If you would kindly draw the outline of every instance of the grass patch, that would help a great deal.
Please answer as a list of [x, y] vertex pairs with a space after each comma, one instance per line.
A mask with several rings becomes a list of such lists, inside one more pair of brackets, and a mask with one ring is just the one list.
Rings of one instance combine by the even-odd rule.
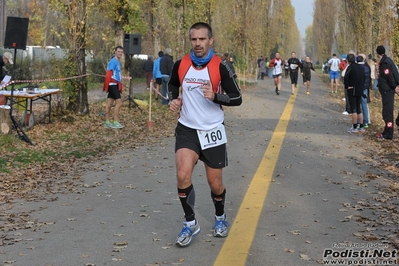
[[53, 151], [39, 151], [27, 149], [22, 149], [21, 151], [20, 148], [13, 159], [13, 162], [17, 164], [22, 164], [22, 165], [34, 163], [42, 163], [46, 162], [49, 157], [54, 157], [57, 153]]
[[320, 72], [321, 73], [318, 73], [319, 78], [325, 83], [328, 85], [330, 85], [330, 78], [329, 74], [324, 74]]
[[95, 156], [99, 153], [95, 151], [89, 151], [85, 152], [77, 150], [73, 150], [75, 151], [72, 151], [65, 155], [68, 157], [81, 158], [85, 158], [89, 156]]
[[1, 135], [0, 138], [0, 142], [2, 146], [11, 146], [15, 143], [19, 141], [14, 135]]
[[9, 163], [7, 158], [0, 158], [0, 172], [5, 173], [10, 173], [10, 171], [7, 166], [8, 164]]

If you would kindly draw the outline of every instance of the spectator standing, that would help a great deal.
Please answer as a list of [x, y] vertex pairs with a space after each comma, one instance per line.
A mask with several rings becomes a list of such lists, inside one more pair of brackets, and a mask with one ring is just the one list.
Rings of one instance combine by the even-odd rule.
[[[376, 134], [377, 138], [384, 139], [392, 139], [394, 131], [393, 123], [394, 117], [394, 101], [395, 91], [398, 95], [399, 91], [399, 74], [397, 68], [392, 59], [388, 57], [385, 53], [385, 46], [379, 46], [375, 49], [380, 59], [379, 67], [378, 82], [378, 86], [382, 101], [382, 115], [385, 122], [385, 126], [383, 132]], [[396, 120], [397, 125], [399, 124], [398, 117]]]
[[322, 68], [324, 74], [329, 74], [329, 68], [328, 63], [329, 59], [327, 58], [325, 62], [323, 63]]
[[[328, 61], [328, 65], [330, 69], [330, 73], [331, 89], [331, 93], [337, 93], [339, 84], [339, 71], [340, 59], [338, 58], [337, 57], [335, 53], [334, 53], [332, 58]], [[335, 85], [335, 91], [334, 88], [334, 83]]]
[[266, 73], [266, 63], [263, 57], [262, 56], [260, 63], [259, 61], [259, 65], [260, 79], [263, 80], [264, 80], [264, 77]]
[[261, 68], [260, 63], [263, 59], [264, 60], [263, 56], [261, 56], [257, 59], [257, 63], [258, 69], [257, 78], [258, 80], [261, 79], [261, 71], [260, 66]]
[[[350, 108], [350, 112], [352, 115], [352, 127], [348, 131], [349, 133], [354, 134], [363, 133], [365, 130], [363, 126], [363, 116], [361, 108], [361, 99], [363, 94], [364, 82], [364, 72], [363, 67], [356, 63], [355, 56], [354, 54], [348, 54], [347, 58], [348, 64], [345, 73], [344, 80], [345, 90], [347, 90], [348, 99]], [[358, 128], [358, 120], [360, 124]]]
[[237, 78], [236, 71], [235, 73], [235, 68], [233, 64], [234, 64], [234, 60], [232, 56], [231, 55], [230, 57], [228, 53], [223, 54], [225, 55], [227, 59], [226, 58], [226, 62], [225, 60], [227, 66], [228, 66], [233, 74], [234, 78]]
[[170, 49], [172, 48], [167, 48], [166, 47], [164, 56], [161, 58], [160, 65], [160, 69], [162, 76], [162, 88], [161, 93], [163, 97], [162, 100], [162, 104], [166, 105], [169, 103], [168, 96], [169, 98], [168, 83], [172, 72], [173, 64], [173, 59], [171, 55], [172, 50]]
[[371, 80], [370, 72], [371, 72], [369, 65], [363, 60], [366, 60], [366, 56], [364, 54], [360, 54], [357, 58], [357, 60], [358, 64], [362, 66], [364, 70], [365, 77], [364, 79], [364, 83], [363, 94], [361, 100], [362, 109], [363, 117], [363, 122], [364, 128], [368, 128], [368, 124], [370, 123], [369, 118], [369, 108], [368, 106], [369, 92]]
[[[118, 116], [122, 105], [121, 92], [122, 94], [122, 83], [121, 66], [120, 61], [123, 55], [123, 46], [117, 46], [114, 50], [114, 55], [108, 63], [107, 68], [106, 75], [103, 87], [103, 90], [107, 92], [108, 94], [106, 102], [105, 115], [105, 120], [104, 128], [124, 128], [119, 122]], [[110, 121], [111, 113], [111, 107], [115, 102], [115, 106], [113, 112], [113, 122]]]
[[226, 66], [226, 67], [229, 71], [229, 72], [232, 76], [232, 77], [236, 78], [237, 77], [234, 73], [234, 71], [233, 73], [234, 68], [231, 63], [228, 56], [228, 53], [226, 53], [221, 56], [222, 63], [223, 62]]
[[151, 88], [150, 87], [151, 80], [153, 79], [153, 73], [152, 75], [154, 63], [152, 59], [152, 56], [148, 56], [147, 60], [143, 62], [142, 69], [143, 69], [145, 73], [147, 89]]
[[345, 76], [345, 70], [347, 65], [346, 58], [346, 54], [343, 54], [341, 55], [342, 59], [339, 66], [339, 69], [341, 73], [341, 79], [343, 85], [344, 74]]
[[158, 100], [158, 96], [160, 91], [160, 87], [162, 84], [162, 74], [160, 70], [160, 62], [164, 54], [163, 51], [159, 51], [158, 54], [158, 58], [154, 61], [153, 72], [153, 80], [155, 80], [155, 91], [156, 89], [155, 96], [155, 100]]
[[3, 81], [4, 76], [8, 74], [7, 65], [8, 64], [13, 64], [13, 60], [12, 59], [13, 57], [11, 53], [6, 51], [0, 59], [0, 83], [2, 79]]
[[[345, 103], [345, 111], [342, 112], [342, 114], [347, 115], [351, 114], [350, 113], [350, 109], [348, 97], [347, 92], [344, 85], [344, 92], [346, 105]], [[350, 50], [348, 54], [352, 54], [355, 56], [355, 60], [357, 56], [355, 51], [354, 50]], [[341, 74], [342, 77], [342, 73], [344, 77], [346, 71], [346, 67], [345, 69]], [[348, 65], [347, 59], [345, 60], [346, 62], [346, 66]]]

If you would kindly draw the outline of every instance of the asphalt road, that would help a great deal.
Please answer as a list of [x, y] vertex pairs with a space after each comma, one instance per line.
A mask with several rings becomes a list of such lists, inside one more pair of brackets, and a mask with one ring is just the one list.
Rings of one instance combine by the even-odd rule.
[[[363, 186], [364, 175], [371, 170], [356, 163], [366, 155], [362, 147], [363, 136], [349, 135], [346, 131], [350, 126], [349, 117], [341, 115], [342, 109], [328, 96], [329, 90], [317, 76], [313, 75], [311, 95], [306, 95], [304, 87], [300, 84], [298, 93], [292, 97], [288, 80], [283, 80], [283, 88], [279, 96], [275, 95], [272, 79], [259, 80], [257, 86], [243, 89], [243, 104], [239, 107], [225, 108], [228, 143], [229, 165], [224, 172], [224, 181], [227, 188], [226, 210], [232, 229], [227, 239], [212, 238], [213, 207], [203, 165], [200, 161], [192, 175], [196, 194], [196, 214], [202, 230], [189, 247], [181, 248], [175, 246], [175, 239], [182, 226], [183, 215], [176, 189], [174, 157], [174, 139], [168, 136], [157, 146], [142, 146], [134, 150], [122, 151], [104, 161], [96, 163], [97, 171], [89, 172], [83, 176], [84, 188], [78, 193], [60, 194], [57, 201], [20, 203], [16, 208], [22, 210], [37, 210], [30, 215], [44, 224], [39, 230], [15, 230], [8, 235], [16, 240], [13, 245], [0, 246], [0, 261], [5, 265], [33, 266], [122, 265], [275, 265], [321, 265], [324, 250], [332, 248], [335, 243], [366, 243], [353, 234], [365, 228], [355, 220], [360, 211], [350, 207], [374, 193], [372, 185]], [[256, 177], [264, 187], [257, 193], [248, 193], [260, 183], [252, 182]], [[240, 213], [245, 221], [244, 225], [238, 218]], [[259, 167], [266, 162], [268, 167]], [[225, 243], [230, 249], [222, 248]]]

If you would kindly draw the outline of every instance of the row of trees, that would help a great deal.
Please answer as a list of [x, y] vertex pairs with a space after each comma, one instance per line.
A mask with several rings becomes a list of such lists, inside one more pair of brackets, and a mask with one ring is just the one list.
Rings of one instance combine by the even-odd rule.
[[398, 18], [399, 12], [399, 2], [396, 0], [381, 0], [369, 1], [347, 0], [336, 1], [328, 0], [315, 0], [314, 7], [314, 12], [313, 25], [308, 27], [306, 31], [306, 52], [313, 55], [318, 58], [323, 59], [331, 57], [331, 53], [347, 53], [351, 50], [368, 55], [376, 56], [375, 50], [378, 45], [384, 45], [387, 49], [387, 53], [391, 55], [396, 59], [399, 59], [399, 22]]
[[[30, 45], [58, 45], [62, 47], [71, 48], [71, 41], [75, 38], [70, 34], [78, 34], [80, 26], [85, 42], [83, 48], [93, 50], [97, 56], [108, 58], [114, 46], [123, 44], [124, 33], [137, 33], [143, 35], [143, 53], [154, 55], [167, 47], [171, 47], [175, 58], [179, 58], [190, 49], [187, 36], [188, 29], [194, 22], [203, 21], [210, 23], [214, 29], [216, 41], [214, 49], [220, 53], [228, 52], [233, 54], [244, 63], [254, 61], [259, 55], [270, 56], [278, 49], [282, 55], [289, 55], [292, 50], [301, 51], [300, 35], [294, 19], [295, 11], [291, 4], [290, 0], [223, 0], [219, 1], [211, 0], [110, 0], [106, 1], [96, 0], [6, 0], [7, 11], [5, 15], [30, 17], [29, 36], [28, 41]], [[247, 67], [254, 68], [253, 63], [245, 63]], [[76, 13], [70, 12], [73, 9]]]
[[[351, 49], [367, 54], [374, 54], [376, 45], [383, 44], [397, 59], [399, 54], [398, 19], [398, 0], [379, 0], [369, 1], [347, 0], [315, 0], [313, 25], [306, 29], [306, 49], [304, 53], [300, 36], [295, 20], [295, 11], [289, 0], [134, 0], [6, 0], [6, 16], [30, 17], [28, 45], [58, 45], [70, 51], [64, 74], [79, 75], [87, 73], [84, 57], [87, 50], [91, 51], [106, 64], [112, 52], [112, 48], [123, 43], [124, 33], [136, 33], [142, 35], [142, 53], [156, 56], [159, 50], [164, 50], [167, 46], [172, 48], [174, 58], [178, 58], [189, 51], [188, 29], [194, 22], [203, 21], [210, 23], [214, 30], [215, 39], [214, 50], [219, 54], [227, 52], [234, 55], [237, 69], [254, 74], [257, 68], [256, 60], [259, 56], [272, 57], [276, 51], [280, 52], [283, 58], [289, 57], [292, 50], [301, 56], [305, 53], [315, 60], [323, 60], [330, 57], [332, 53], [346, 53]], [[81, 79], [70, 83], [69, 109], [83, 113], [88, 113], [87, 88], [87, 79]]]
[[[174, 58], [178, 58], [189, 51], [190, 47], [188, 40], [188, 28], [197, 21], [204, 21], [210, 23], [214, 29], [215, 41], [214, 50], [219, 54], [227, 52], [234, 55], [237, 68], [254, 73], [256, 69], [256, 58], [261, 55], [269, 57], [279, 50], [282, 56], [288, 56], [292, 50], [301, 50], [300, 36], [294, 18], [294, 9], [289, 0], [167, 0], [110, 0], [106, 1], [98, 0], [6, 0], [6, 16], [30, 17], [28, 40], [28, 45], [57, 45], [70, 50], [66, 73], [70, 75], [80, 75], [86, 72], [84, 56], [87, 50], [91, 50], [97, 58], [103, 58], [105, 65], [112, 52], [112, 48], [123, 43], [124, 33], [135, 33], [142, 34], [142, 53], [156, 56], [159, 50], [164, 50], [167, 46], [172, 48]], [[88, 114], [87, 89], [87, 82], [85, 78], [77, 81], [73, 81], [69, 95], [69, 109]]]

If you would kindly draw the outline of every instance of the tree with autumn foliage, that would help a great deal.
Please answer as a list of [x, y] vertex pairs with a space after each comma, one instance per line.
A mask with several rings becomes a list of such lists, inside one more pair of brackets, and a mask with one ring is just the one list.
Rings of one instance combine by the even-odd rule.
[[329, 56], [334, 52], [339, 53], [347, 53], [350, 49], [359, 53], [370, 54], [376, 57], [375, 48], [379, 45], [385, 45], [388, 54], [391, 53], [394, 59], [399, 59], [399, 45], [398, 38], [399, 34], [398, 17], [398, 0], [392, 0], [365, 1], [349, 0], [342, 1], [319, 0], [315, 0], [313, 24], [313, 42], [307, 38], [308, 42], [312, 42], [314, 54], [318, 59], [323, 59]]
[[[187, 31], [191, 24], [200, 20], [210, 23], [214, 30], [215, 39], [214, 50], [219, 53], [227, 52], [233, 54], [237, 62], [242, 62], [242, 68], [251, 73], [256, 71], [256, 59], [260, 54], [268, 57], [279, 49], [283, 56], [295, 49], [298, 53], [302, 49], [298, 30], [294, 18], [294, 10], [289, 0], [276, 1], [268, 0], [259, 1], [255, 0], [208, 0], [204, 1], [194, 0], [139, 0], [135, 1], [121, 0], [100, 1], [96, 0], [86, 0], [86, 49], [93, 51], [97, 58], [104, 58], [104, 62], [109, 59], [113, 47], [123, 42], [123, 33], [142, 33], [142, 52], [156, 56], [159, 51], [171, 46], [174, 58], [178, 58], [189, 51]], [[398, 0], [363, 1], [349, 0], [342, 1], [315, 0], [312, 33], [312, 37], [305, 36], [307, 46], [311, 47], [314, 59], [325, 59], [333, 53], [346, 53], [351, 49], [374, 54], [375, 47], [379, 44], [385, 45], [388, 53], [397, 51], [397, 10]], [[64, 10], [55, 8], [48, 2], [57, 2], [67, 5], [69, 0], [7, 0], [7, 15], [30, 17], [28, 45], [57, 45], [69, 49], [69, 41], [65, 34], [68, 30]]]
[[[225, 0], [221, 1], [177, 0], [170, 1], [160, 0], [140, 0], [136, 1], [118, 0], [103, 1], [95, 0], [86, 0], [87, 18], [86, 24], [87, 30], [87, 48], [94, 51], [98, 55], [122, 42], [124, 33], [137, 33], [142, 34], [143, 53], [155, 55], [161, 50], [172, 46], [176, 58], [180, 57], [190, 49], [187, 32], [189, 27], [197, 21], [209, 22], [214, 29], [216, 42], [215, 49], [221, 53], [229, 52], [237, 56], [251, 60], [261, 54], [270, 54], [275, 44], [275, 38], [279, 39], [281, 49], [285, 50], [284, 46], [287, 45], [287, 51], [293, 50], [299, 41], [299, 35], [294, 19], [294, 10], [289, 0], [279, 3], [270, 0], [262, 1], [251, 1]], [[68, 4], [67, 0], [15, 0], [17, 4], [8, 0], [7, 5], [12, 8], [12, 12], [18, 15], [22, 13], [32, 18], [35, 16], [25, 7], [28, 6], [38, 14], [31, 24], [32, 34], [28, 37], [31, 45], [55, 45], [65, 46], [70, 45], [63, 34], [67, 30], [63, 21], [62, 8], [58, 9], [51, 5], [45, 9], [48, 1], [55, 3]], [[45, 14], [56, 14], [50, 24], [38, 18], [47, 16]], [[277, 34], [274, 28], [284, 28]]]

